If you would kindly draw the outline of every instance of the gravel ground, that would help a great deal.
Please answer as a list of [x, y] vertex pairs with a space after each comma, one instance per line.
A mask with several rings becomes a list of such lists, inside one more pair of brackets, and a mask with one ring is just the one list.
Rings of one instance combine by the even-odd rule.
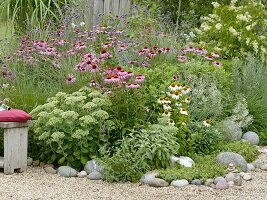
[[[203, 186], [196, 186], [190, 185], [183, 188], [165, 187], [167, 188], [155, 188], [144, 185], [128, 183], [109, 183], [102, 181], [93, 181], [86, 178], [65, 178], [45, 173], [43, 169], [39, 167], [29, 167], [25, 173], [16, 173], [12, 175], [5, 175], [0, 172], [0, 200], [72, 200], [153, 200], [175, 200], [179, 199], [184, 200], [205, 199], [210, 200], [214, 199], [231, 200], [267, 200], [267, 171], [260, 171], [252, 172], [253, 178], [252, 180], [247, 182], [243, 181], [243, 185], [240, 187], [231, 188], [227, 190], [217, 190]], [[265, 153], [260, 155], [257, 161], [267, 163], [267, 153]]]

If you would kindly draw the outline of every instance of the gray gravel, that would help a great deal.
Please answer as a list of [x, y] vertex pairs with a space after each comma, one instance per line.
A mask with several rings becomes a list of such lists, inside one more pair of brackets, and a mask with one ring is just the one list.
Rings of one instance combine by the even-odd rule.
[[[243, 185], [240, 187], [231, 188], [227, 190], [217, 190], [204, 186], [198, 186], [192, 185], [182, 188], [169, 187], [161, 188], [154, 188], [146, 185], [127, 183], [109, 183], [102, 181], [94, 181], [87, 178], [66, 178], [53, 174], [46, 174], [43, 169], [39, 167], [29, 167], [26, 173], [16, 173], [12, 175], [5, 175], [0, 172], [0, 199], [3, 200], [82, 200], [152, 200], [175, 200], [179, 199], [188, 200], [212, 199], [233, 200], [237, 199], [248, 200], [267, 200], [267, 171], [259, 171], [251, 172], [253, 178], [250, 182], [243, 181]], [[267, 153], [260, 155], [258, 162], [267, 163]]]

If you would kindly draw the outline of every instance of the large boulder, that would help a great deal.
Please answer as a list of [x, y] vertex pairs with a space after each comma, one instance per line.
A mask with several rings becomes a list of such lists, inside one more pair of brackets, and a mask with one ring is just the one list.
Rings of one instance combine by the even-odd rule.
[[220, 163], [229, 164], [231, 163], [236, 166], [240, 166], [241, 167], [243, 171], [247, 171], [247, 163], [245, 159], [240, 155], [236, 153], [230, 152], [224, 152], [220, 153], [216, 158], [216, 161]]
[[67, 177], [76, 177], [78, 173], [76, 170], [68, 166], [62, 166], [60, 167], [59, 167], [57, 171], [60, 176]]
[[242, 139], [247, 141], [248, 142], [253, 145], [258, 145], [259, 143], [259, 136], [254, 132], [248, 131], [250, 132], [246, 132], [242, 137]]
[[91, 160], [87, 162], [84, 168], [84, 172], [85, 170], [87, 174], [91, 174], [92, 172], [97, 171], [101, 173], [103, 173], [104, 167], [100, 166], [95, 160]]

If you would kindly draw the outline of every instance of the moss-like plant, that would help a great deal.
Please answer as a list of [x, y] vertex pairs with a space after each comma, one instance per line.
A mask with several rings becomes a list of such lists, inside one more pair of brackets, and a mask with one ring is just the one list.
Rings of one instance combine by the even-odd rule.
[[190, 182], [195, 179], [199, 179], [202, 181], [204, 181], [209, 178], [214, 178], [218, 176], [221, 176], [227, 173], [226, 169], [227, 165], [215, 162], [214, 156], [208, 156], [200, 157], [202, 156], [198, 156], [194, 158], [195, 162], [195, 164], [192, 168], [186, 167], [180, 166], [182, 165], [177, 165], [174, 167], [161, 170], [158, 176], [158, 177], [170, 182], [174, 180], [181, 179], [185, 179], [189, 181]]

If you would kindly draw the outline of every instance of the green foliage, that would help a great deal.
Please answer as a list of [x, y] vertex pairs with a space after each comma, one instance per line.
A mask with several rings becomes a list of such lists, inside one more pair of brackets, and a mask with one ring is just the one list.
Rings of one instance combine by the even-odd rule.
[[201, 42], [206, 43], [206, 47], [211, 48], [217, 51], [221, 51], [227, 55], [232, 57], [237, 56], [242, 56], [248, 52], [255, 53], [262, 56], [264, 58], [266, 58], [266, 50], [265, 46], [266, 42], [266, 25], [265, 21], [267, 14], [266, 8], [264, 6], [260, 1], [248, 0], [241, 6], [236, 6], [235, 1], [234, 1], [229, 5], [224, 6], [216, 2], [213, 3], [214, 8], [212, 13], [207, 16], [202, 18], [202, 23], [199, 29], [195, 29]]
[[110, 105], [109, 100], [99, 92], [86, 87], [85, 87], [71, 94], [68, 94], [60, 92], [56, 96], [49, 99], [46, 104], [36, 107], [31, 113], [35, 121], [32, 129], [37, 144], [40, 145], [40, 159], [50, 163], [61, 165], [67, 165], [75, 168], [79, 170], [90, 159], [98, 155], [98, 151], [105, 134], [108, 134], [108, 130], [109, 126], [106, 126], [106, 130], [103, 130], [102, 126], [109, 123], [109, 114], [103, 110], [105, 107]]
[[237, 153], [243, 156], [248, 163], [252, 162], [257, 159], [258, 155], [260, 154], [257, 148], [249, 143], [245, 141], [233, 141], [229, 142], [223, 141], [219, 143], [218, 142], [217, 150], [221, 152], [232, 152]]
[[220, 133], [217, 129], [212, 126], [210, 127], [204, 127], [206, 126], [199, 124], [201, 123], [189, 123], [185, 126], [180, 127], [178, 132], [176, 136], [180, 145], [179, 154], [178, 152], [179, 155], [188, 156], [192, 156], [196, 154], [212, 154], [216, 149], [216, 148], [218, 141], [222, 139], [222, 137]]
[[256, 132], [260, 132], [267, 128], [267, 83], [266, 79], [267, 75], [266, 67], [266, 63], [261, 61], [255, 57], [249, 56], [246, 60], [242, 61], [238, 60], [234, 60], [233, 65], [233, 76], [232, 76], [234, 84], [233, 85], [233, 91], [236, 93], [241, 93], [244, 97], [246, 99], [249, 112], [253, 117], [253, 123], [246, 128], [247, 131], [251, 130]]
[[170, 156], [174, 155], [178, 152], [179, 146], [174, 135], [174, 134], [178, 129], [172, 126], [166, 126], [155, 124], [145, 129], [137, 130], [133, 130], [130, 135], [122, 140], [121, 146], [116, 148], [114, 153], [108, 152], [102, 150], [100, 162], [104, 165], [105, 171], [104, 173], [107, 180], [110, 181], [117, 181], [121, 180], [134, 181], [138, 181], [141, 175], [148, 170], [165, 167], [169, 166], [170, 162]]
[[199, 179], [202, 181], [204, 181], [209, 178], [214, 178], [218, 176], [221, 176], [227, 173], [226, 169], [228, 165], [221, 164], [216, 162], [214, 157], [212, 156], [207, 156], [201, 157], [203, 156], [198, 156], [194, 158], [195, 164], [192, 168], [185, 167], [181, 166], [180, 165], [172, 168], [169, 168], [161, 170], [158, 176], [158, 177], [170, 182], [174, 180], [181, 179], [185, 179], [189, 181], [190, 182], [194, 179]]
[[262, 130], [264, 131], [258, 133], [260, 140], [259, 145], [263, 145], [261, 146], [267, 145], [267, 128], [266, 130]]
[[73, 1], [69, 0], [56, 0], [58, 1], [50, 0], [4, 0], [0, 2], [0, 15], [7, 21], [11, 21], [14, 25], [17, 33], [24, 32], [26, 31], [26, 28], [30, 28], [25, 24], [27, 20], [33, 28], [42, 27], [50, 20], [59, 20], [59, 16], [62, 16], [62, 12], [61, 7]]

